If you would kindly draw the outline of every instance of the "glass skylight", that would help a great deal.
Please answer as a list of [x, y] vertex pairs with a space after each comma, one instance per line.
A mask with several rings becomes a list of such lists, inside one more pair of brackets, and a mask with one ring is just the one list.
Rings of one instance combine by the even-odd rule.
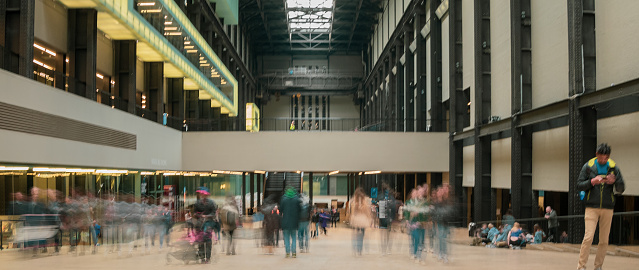
[[317, 33], [328, 32], [331, 27], [333, 11], [333, 0], [286, 0], [286, 6], [289, 28], [291, 32], [312, 33]]

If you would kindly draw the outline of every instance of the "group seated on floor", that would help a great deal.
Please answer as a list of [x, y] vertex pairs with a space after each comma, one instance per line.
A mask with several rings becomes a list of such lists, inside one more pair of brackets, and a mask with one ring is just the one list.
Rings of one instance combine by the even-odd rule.
[[474, 234], [473, 245], [482, 245], [493, 248], [498, 247], [509, 247], [513, 249], [520, 249], [526, 247], [527, 244], [539, 244], [546, 238], [545, 234], [539, 225], [535, 224], [535, 233], [534, 235], [525, 230], [523, 230], [518, 222], [514, 222], [514, 224], [508, 224], [500, 225], [499, 228], [495, 227], [492, 223], [486, 224], [482, 224], [481, 228], [476, 229]]

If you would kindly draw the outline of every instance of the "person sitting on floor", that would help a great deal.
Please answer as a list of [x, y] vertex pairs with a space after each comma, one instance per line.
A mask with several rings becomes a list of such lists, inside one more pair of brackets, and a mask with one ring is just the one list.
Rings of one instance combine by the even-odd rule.
[[512, 247], [514, 249], [521, 249], [521, 247], [525, 247], [526, 245], [525, 239], [522, 238], [522, 230], [519, 223], [515, 222], [511, 230], [509, 231], [508, 236], [508, 246]]
[[540, 244], [542, 243], [544, 238], [546, 238], [546, 234], [544, 232], [538, 224], [535, 224], [534, 227], [535, 234], [534, 237], [534, 244]]
[[527, 244], [531, 244], [534, 243], [534, 235], [529, 232], [530, 231], [524, 230], [524, 232], [525, 238], [524, 236], [525, 241]]
[[489, 224], [488, 225], [488, 230], [486, 238], [481, 240], [483, 243], [488, 244], [492, 243], [495, 238], [499, 233], [499, 230], [491, 223]]
[[493, 242], [493, 245], [497, 247], [508, 247], [508, 238], [509, 232], [512, 228], [513, 227], [509, 224], [505, 224], [501, 231], [501, 233], [497, 236]]

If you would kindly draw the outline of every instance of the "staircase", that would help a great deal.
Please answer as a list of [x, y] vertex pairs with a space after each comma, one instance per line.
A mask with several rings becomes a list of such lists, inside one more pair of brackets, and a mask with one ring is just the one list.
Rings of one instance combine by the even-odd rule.
[[298, 193], [301, 189], [301, 174], [296, 173], [282, 172], [269, 172], [267, 177], [265, 186], [264, 191], [264, 199], [268, 198], [270, 195], [274, 195], [275, 201], [279, 202], [284, 191], [287, 186], [292, 186]]

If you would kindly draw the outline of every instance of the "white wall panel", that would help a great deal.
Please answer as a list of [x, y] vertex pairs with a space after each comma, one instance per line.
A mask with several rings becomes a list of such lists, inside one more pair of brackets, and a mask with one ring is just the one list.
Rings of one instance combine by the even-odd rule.
[[384, 46], [383, 39], [383, 27], [382, 14], [378, 15], [378, 25], [376, 26], [377, 30], [378, 40], [377, 39], [378, 47], [378, 59], [380, 58], [383, 51]]
[[509, 0], [491, 0], [490, 4], [491, 24], [490, 22], [491, 48], [491, 115], [499, 116], [503, 119], [511, 115], [511, 63], [510, 2]]
[[395, 25], [396, 27], [399, 23], [402, 17], [404, 12], [403, 1], [406, 1], [404, 0], [396, 0], [395, 7], [396, 5], [395, 14], [396, 14], [395, 19]]
[[97, 39], [97, 52], [96, 64], [96, 68], [98, 72], [109, 76], [113, 75], [113, 63], [114, 55], [113, 44], [112, 40], [107, 38], [100, 32], [98, 32]]
[[511, 189], [511, 138], [501, 139], [492, 141], [491, 146], [491, 188]]
[[596, 19], [596, 43], [597, 65], [596, 70], [597, 74], [597, 89], [601, 89], [609, 86], [614, 83], [615, 84], [638, 78], [639, 62], [639, 35], [636, 34], [639, 30], [639, 20], [637, 20], [637, 11], [639, 11], [639, 1], [631, 0], [617, 0], [613, 1], [595, 1]]
[[[597, 122], [597, 135], [598, 143], [607, 143], [612, 147], [611, 158], [617, 162], [624, 178], [626, 190], [623, 194], [626, 195], [639, 196], [639, 166], [636, 165], [639, 164], [639, 137], [636, 135], [639, 134], [639, 112], [602, 119]], [[595, 153], [587, 153], [593, 157]]]
[[387, 5], [384, 10], [382, 17], [382, 22], [380, 25], [382, 29], [383, 36], [382, 37], [382, 45], [384, 48], [389, 39], [389, 25], [388, 21], [389, 15], [390, 10]]
[[388, 31], [392, 34], [394, 31], [396, 27], [396, 0], [389, 0], [388, 6], [389, 8], [389, 27], [390, 31]]
[[470, 145], [472, 146], [467, 146], [463, 147], [463, 179], [462, 183], [463, 187], [474, 187], [475, 183], [475, 145]]
[[139, 93], [140, 92], [144, 90], [144, 64], [141, 60], [140, 62], [139, 57], [136, 61], [136, 89]]
[[532, 24], [531, 34], [532, 44], [532, 100], [533, 108], [543, 106], [568, 97], [568, 51], [567, 0], [536, 0], [531, 2]]
[[354, 104], [351, 96], [330, 96], [330, 116], [333, 117], [344, 118], [359, 119], [359, 107]]
[[35, 38], [44, 42], [58, 53], [63, 53], [67, 51], [67, 34], [68, 24], [67, 11], [62, 4], [51, 1], [40, 0], [36, 0], [34, 10], [34, 36]]
[[449, 98], [450, 89], [449, 91], [450, 86], [449, 75], [450, 77], [449, 67], [451, 59], [449, 59], [450, 47], [449, 36], [450, 38], [450, 21], [448, 16], [445, 16], [441, 22], [442, 36], [442, 101], [447, 101]]
[[431, 40], [429, 36], [426, 40], [426, 51], [423, 53], [427, 53], [426, 70], [426, 97], [427, 103], [426, 103], [428, 115], [428, 119], [432, 118], [431, 117], [430, 112], [431, 107], [431, 103], [429, 102], [431, 95], [431, 87], [432, 79], [430, 75], [431, 73], [431, 60], [432, 62], [429, 52], [430, 52], [431, 44]]
[[567, 126], [533, 133], [532, 143], [533, 147], [532, 156], [532, 189], [537, 190], [567, 192], [569, 187], [569, 130]]
[[[358, 171], [379, 170], [393, 172], [407, 171], [412, 172], [441, 172], [448, 171], [448, 134], [441, 132], [406, 133], [390, 132], [260, 132], [256, 133], [240, 132], [185, 132], [183, 136], [183, 169], [188, 170], [209, 170], [214, 166], [224, 170], [247, 171], [266, 169], [276, 171], [330, 171], [334, 170], [349, 171]], [[303, 145], [310, 155], [293, 155], [281, 150]]]
[[471, 102], [470, 111], [470, 127], [474, 127], [475, 121], [475, 87], [475, 81], [474, 42], [474, 7], [472, 1], [466, 1], [462, 3], [462, 29], [463, 73], [463, 90], [470, 88], [470, 98]]
[[5, 130], [0, 129], [0, 162], [5, 162], [23, 164], [45, 164], [65, 166], [79, 166], [99, 168], [121, 168], [157, 170], [179, 170], [182, 165], [182, 132], [172, 129], [142, 118], [51, 87], [0, 69], [0, 79], [2, 83], [0, 94], [0, 101], [10, 104], [111, 129], [137, 135], [137, 148], [134, 150], [87, 143]]
[[413, 0], [403, 0], [404, 2], [404, 13], [410, 4], [410, 2]]

